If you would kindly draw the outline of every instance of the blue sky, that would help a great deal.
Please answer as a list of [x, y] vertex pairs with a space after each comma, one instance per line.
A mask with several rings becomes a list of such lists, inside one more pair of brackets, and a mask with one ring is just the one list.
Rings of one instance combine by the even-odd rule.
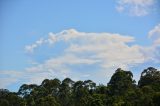
[[159, 58], [160, 50], [160, 21], [159, 4], [158, 0], [99, 0], [45, 0], [0, 0], [0, 50], [1, 48], [0, 57], [0, 88], [6, 88], [12, 91], [17, 91], [20, 85], [24, 83], [34, 83], [39, 84], [45, 77], [50, 79], [56, 77], [62, 80], [66, 77], [70, 77], [75, 80], [83, 79], [81, 80], [90, 79], [98, 83], [107, 84], [111, 76], [118, 67], [122, 67], [123, 69], [130, 70], [134, 73], [135, 79], [138, 80], [140, 74], [144, 68], [151, 66], [159, 68], [160, 56]]

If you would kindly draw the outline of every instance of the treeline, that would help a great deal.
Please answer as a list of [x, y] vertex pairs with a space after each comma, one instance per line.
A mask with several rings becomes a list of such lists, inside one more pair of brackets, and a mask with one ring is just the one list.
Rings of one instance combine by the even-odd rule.
[[1, 89], [0, 92], [0, 106], [160, 106], [160, 71], [152, 67], [149, 67], [142, 72], [141, 75], [140, 79], [137, 85], [133, 77], [133, 75], [131, 71], [125, 71], [119, 68], [115, 72], [111, 78], [107, 86], [103, 85], [97, 85], [93, 81], [89, 80], [83, 81], [74, 81], [69, 78], [64, 79], [62, 82], [58, 79], [46, 79], [40, 84], [42, 85], [30, 84], [24, 84], [20, 87], [18, 92], [9, 92], [9, 91], [5, 89]]

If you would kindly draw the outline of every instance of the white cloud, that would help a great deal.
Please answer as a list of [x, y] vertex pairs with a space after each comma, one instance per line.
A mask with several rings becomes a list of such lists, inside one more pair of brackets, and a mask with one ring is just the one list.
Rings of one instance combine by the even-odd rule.
[[45, 43], [45, 40], [42, 38], [41, 38], [34, 43], [35, 44], [25, 46], [25, 48], [26, 52], [33, 53], [34, 49], [40, 46], [44, 43]]
[[[55, 33], [55, 34], [51, 32], [49, 33], [48, 38], [44, 40], [43, 38], [40, 39], [34, 43], [30, 45], [27, 45], [25, 48], [26, 51], [30, 53], [33, 53], [35, 49], [45, 43], [48, 44], [55, 44], [57, 42], [61, 41], [68, 42], [72, 41], [73, 42], [79, 42], [83, 41], [84, 42], [88, 42], [89, 39], [90, 43], [94, 43], [95, 41], [98, 42], [107, 42], [105, 41], [109, 42], [110, 40], [114, 40], [111, 42], [123, 42], [121, 43], [133, 42], [134, 40], [134, 38], [129, 36], [122, 36], [119, 34], [103, 33], [91, 33], [79, 32], [74, 29], [68, 29], [70, 30], [65, 30], [59, 33]], [[99, 35], [101, 36], [98, 36]]]
[[[62, 60], [61, 58], [57, 59], [57, 63], [60, 59], [61, 60], [64, 62], [66, 60], [74, 60], [73, 62], [71, 61], [66, 61], [68, 62], [77, 63], [86, 62], [91, 63], [98, 60], [102, 62], [103, 66], [103, 67], [107, 67], [111, 66], [108, 64], [111, 63], [115, 66], [121, 66], [128, 67], [123, 65], [122, 64], [128, 65], [126, 64], [133, 64], [142, 63], [146, 60], [145, 59], [140, 51], [141, 48], [140, 47], [135, 45], [131, 46], [128, 46], [127, 43], [134, 42], [134, 38], [130, 36], [126, 36], [118, 34], [106, 33], [91, 33], [79, 32], [74, 29], [68, 29], [70, 30], [65, 30], [59, 33], [53, 34], [55, 33], [49, 33], [49, 36], [45, 41], [55, 42], [52, 44], [55, 44], [56, 42], [63, 41], [69, 43], [70, 43], [69, 47], [65, 49], [65, 54], [68, 54], [62, 57], [66, 59]], [[85, 56], [86, 53], [91, 53], [93, 54], [89, 56]], [[81, 58], [78, 56], [79, 54], [87, 59], [82, 59], [82, 57]], [[119, 64], [120, 61], [121, 64]], [[34, 45], [36, 44], [31, 44]]]
[[154, 42], [153, 41], [154, 45], [160, 45], [160, 24], [159, 24], [153, 28], [149, 33], [148, 35], [150, 39], [151, 38], [152, 38]]
[[0, 88], [6, 88], [10, 85], [14, 83], [16, 83], [18, 78], [0, 78], [1, 82], [0, 80]]
[[150, 32], [149, 30], [148, 36], [152, 41], [153, 43], [149, 48], [147, 52], [151, 53], [150, 54], [150, 58], [151, 56], [152, 58], [155, 62], [160, 63], [160, 24], [156, 25]]
[[[56, 33], [50, 33], [46, 39], [42, 38], [38, 40], [33, 44], [29, 45], [30, 49], [27, 49], [33, 53], [37, 47], [40, 47], [45, 44], [57, 46], [58, 47], [59, 42], [64, 42], [67, 46], [61, 52], [58, 56], [51, 57], [47, 59], [40, 63], [37, 60], [36, 63], [31, 65], [33, 66], [25, 68], [22, 73], [16, 74], [13, 72], [7, 71], [0, 74], [4, 74], [12, 76], [8, 80], [5, 78], [1, 78], [1, 83], [0, 81], [2, 87], [7, 86], [19, 80], [23, 80], [27, 82], [24, 83], [35, 83], [40, 84], [43, 79], [48, 78], [54, 78], [56, 77], [62, 79], [66, 77], [70, 77], [74, 80], [85, 79], [91, 79], [99, 83], [107, 82], [113, 73], [114, 73], [115, 69], [120, 67], [124, 69], [129, 69], [137, 65], [142, 64], [149, 61], [158, 61], [160, 53], [158, 52], [159, 48], [158, 49], [159, 42], [155, 47], [154, 44], [147, 47], [143, 47], [139, 45], [134, 44], [135, 38], [131, 36], [124, 35], [112, 33], [88, 33], [76, 31], [75, 29], [71, 29]], [[159, 24], [149, 32], [148, 36], [152, 39], [155, 35], [158, 39], [153, 39], [153, 42], [158, 42], [159, 36]], [[99, 67], [96, 69], [93, 67]], [[53, 47], [49, 49], [54, 49]], [[2, 83], [5, 82], [5, 84]], [[63, 48], [58, 48], [61, 49]], [[57, 51], [52, 51], [55, 52]]]
[[[108, 76], [109, 77], [111, 76], [115, 69], [119, 67], [127, 69], [135, 65], [143, 63], [149, 59], [145, 57], [144, 58], [144, 53], [140, 51], [143, 49], [140, 46], [136, 45], [130, 45], [129, 47], [128, 43], [134, 42], [134, 37], [130, 36], [113, 33], [91, 33], [79, 32], [74, 29], [70, 29], [57, 33], [52, 33], [50, 32], [47, 39], [43, 39], [43, 41], [47, 44], [51, 45], [55, 45], [59, 42], [64, 42], [68, 44], [68, 45], [63, 51], [62, 55], [57, 56], [59, 57], [54, 57], [44, 61], [43, 63], [34, 65], [35, 66], [25, 69], [29, 73], [36, 74], [33, 76], [37, 76], [37, 78], [33, 77], [30, 81], [35, 81], [36, 78], [38, 82], [48, 75], [57, 76], [57, 77], [61, 76], [62, 79], [67, 76], [75, 79], [79, 79], [84, 78], [89, 75], [89, 77], [93, 77], [94, 76], [99, 78]], [[90, 75], [93, 72], [87, 73], [73, 70], [72, 67], [77, 66], [80, 65], [85, 68], [84, 64], [85, 65], [87, 65], [91, 67], [95, 66], [99, 67], [98, 71], [97, 71]], [[38, 80], [39, 76], [41, 76], [40, 80]], [[38, 44], [36, 43], [35, 43], [31, 45]], [[40, 47], [40, 44], [39, 46], [36, 47]], [[38, 74], [41, 73], [41, 75]]]
[[149, 34], [149, 37], [156, 36], [154, 35], [159, 36], [160, 36], [160, 24], [157, 25], [150, 31], [149, 32], [148, 36]]
[[6, 87], [19, 81], [21, 77], [22, 75], [23, 77], [23, 72], [16, 71], [12, 70], [14, 71], [8, 70], [3, 70], [5, 71], [0, 71], [0, 88], [6, 88]]
[[53, 45], [55, 43], [59, 41], [66, 41], [66, 42], [71, 39], [77, 38], [78, 34], [78, 32], [76, 30], [72, 29], [68, 30], [65, 30], [59, 33], [53, 34], [55, 33], [49, 32], [48, 35], [48, 39], [45, 39], [45, 40], [42, 38], [41, 38], [34, 43], [30, 45], [26, 45], [25, 47], [25, 51], [29, 53], [33, 53], [35, 49], [43, 44], [49, 44]]
[[147, 15], [151, 12], [156, 1], [157, 0], [117, 0], [117, 4], [116, 8], [118, 12], [126, 12], [133, 16], [143, 16]]
[[[43, 63], [36, 65], [32, 67], [26, 68], [25, 72], [27, 73], [31, 73], [32, 74], [30, 79], [29, 83], [37, 83], [39, 84], [43, 79], [48, 78], [52, 78], [57, 77], [63, 79], [68, 76], [69, 78], [69, 76], [73, 76], [72, 73], [73, 75], [72, 69], [69, 67], [72, 65], [77, 65], [81, 64], [90, 65], [94, 64], [99, 61], [88, 59], [83, 58], [75, 57], [77, 56], [66, 54], [68, 55], [61, 56], [56, 58], [52, 58], [47, 60]], [[32, 77], [33, 76], [35, 77]]]

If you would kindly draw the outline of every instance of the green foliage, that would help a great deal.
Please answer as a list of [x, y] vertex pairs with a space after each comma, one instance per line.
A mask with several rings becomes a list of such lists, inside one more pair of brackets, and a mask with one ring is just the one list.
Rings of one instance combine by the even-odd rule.
[[58, 95], [60, 103], [62, 106], [67, 106], [72, 105], [69, 103], [72, 103], [72, 95], [73, 87], [72, 89], [74, 82], [75, 81], [73, 81], [69, 78], [67, 78], [63, 80], [61, 85], [60, 86], [59, 95]]
[[25, 106], [25, 102], [24, 99], [16, 95], [18, 94], [10, 92], [8, 90], [4, 89], [0, 89], [0, 106]]
[[131, 78], [133, 78], [133, 74], [129, 71], [126, 71], [120, 69], [120, 68], [118, 69], [117, 69], [113, 76], [112, 75], [111, 79], [108, 84], [108, 94], [113, 96], [117, 96], [124, 95], [128, 90], [133, 89], [134, 89], [135, 85], [135, 81]]
[[141, 87], [148, 85], [152, 87], [152, 89], [157, 90], [155, 91], [160, 91], [160, 71], [159, 71], [156, 69], [152, 67], [150, 67], [146, 69], [142, 72], [140, 79], [138, 83], [138, 86]]
[[58, 79], [46, 79], [42, 81], [41, 85], [31, 84], [24, 84], [20, 87], [18, 92], [17, 93], [11, 92], [5, 89], [0, 89], [0, 106], [160, 106], [160, 72], [156, 69], [152, 67], [149, 67], [143, 71], [137, 86], [136, 84], [131, 71], [125, 71], [119, 68], [115, 72], [107, 85], [108, 86], [102, 85], [95, 86], [97, 84], [90, 80], [80, 81], [73, 82], [70, 78], [65, 78], [62, 82]]
[[54, 97], [50, 96], [48, 96], [38, 99], [38, 101], [36, 105], [37, 106], [60, 106], [59, 102], [58, 104]]
[[5, 99], [0, 99], [0, 106], [9, 106], [9, 102]]
[[160, 106], [160, 92], [156, 92], [155, 94], [154, 92], [153, 99], [153, 104], [156, 106]]

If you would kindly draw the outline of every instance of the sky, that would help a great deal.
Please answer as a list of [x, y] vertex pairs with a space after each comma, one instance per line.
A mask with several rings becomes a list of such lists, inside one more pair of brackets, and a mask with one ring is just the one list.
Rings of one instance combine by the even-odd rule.
[[8, 89], [11, 91], [18, 91], [19, 87], [24, 83], [29, 84], [33, 83], [36, 84], [40, 84], [45, 79], [51, 79], [58, 78], [62, 80], [67, 77], [69, 77], [75, 81], [91, 79], [98, 84], [102, 84], [106, 85], [117, 68], [120, 68], [132, 71], [135, 80], [138, 81], [141, 73], [144, 69], [151, 66], [160, 69], [160, 10], [160, 4], [158, 0], [1, 0], [0, 3], [0, 88]]

